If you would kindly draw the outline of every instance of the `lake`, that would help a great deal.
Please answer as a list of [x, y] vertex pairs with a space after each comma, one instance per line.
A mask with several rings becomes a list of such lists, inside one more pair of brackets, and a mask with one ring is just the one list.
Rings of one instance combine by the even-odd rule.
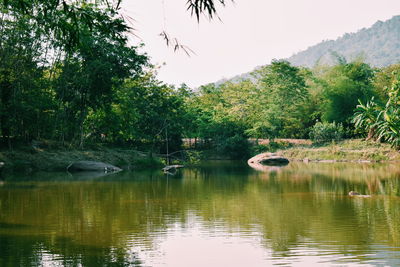
[[[94, 174], [42, 173], [6, 176], [0, 184], [0, 266], [147, 266], [151, 267], [168, 266], [174, 267], [251, 266], [400, 266], [400, 164], [310, 163], [292, 163], [282, 168], [273, 167], [260, 171], [251, 169], [246, 163], [234, 161], [211, 161], [192, 168], [184, 168], [175, 176], [167, 176], [158, 170], [148, 171], [126, 172], [104, 176]], [[348, 197], [348, 191], [356, 191], [372, 197]]]

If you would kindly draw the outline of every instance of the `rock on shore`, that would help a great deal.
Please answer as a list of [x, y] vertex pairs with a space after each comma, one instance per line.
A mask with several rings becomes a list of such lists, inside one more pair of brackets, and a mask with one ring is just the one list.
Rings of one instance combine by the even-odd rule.
[[262, 153], [253, 157], [248, 160], [248, 163], [250, 166], [256, 164], [271, 166], [284, 166], [288, 164], [289, 162], [289, 160], [277, 154], [273, 153]]
[[112, 172], [118, 172], [122, 170], [118, 167], [106, 163], [94, 161], [78, 161], [71, 164], [67, 167], [67, 171], [73, 172], [86, 171], [93, 171]]

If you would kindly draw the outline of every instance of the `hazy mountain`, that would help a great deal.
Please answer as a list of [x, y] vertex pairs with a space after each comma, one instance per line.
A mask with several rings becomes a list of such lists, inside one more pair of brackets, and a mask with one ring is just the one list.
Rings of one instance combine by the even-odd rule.
[[[335, 64], [337, 61], [335, 55], [343, 56], [348, 60], [359, 58], [375, 67], [381, 67], [400, 62], [400, 16], [396, 16], [384, 22], [378, 21], [369, 28], [364, 28], [354, 33], [347, 33], [335, 40], [324, 41], [294, 55], [286, 59], [294, 65], [299, 66], [314, 67], [317, 63], [324, 64]], [[220, 84], [228, 80], [235, 82], [245, 79], [251, 78], [250, 72], [234, 76], [233, 78], [220, 80], [215, 84]]]
[[366, 62], [373, 66], [380, 67], [386, 66], [400, 62], [400, 16], [396, 16], [391, 19], [384, 22], [380, 21], [376, 22], [372, 27], [362, 29], [355, 33], [345, 34], [341, 37], [335, 40], [324, 41], [292, 56], [288, 59], [293, 65], [312, 67], [318, 62], [322, 63], [331, 64], [335, 62], [335, 58], [332, 54], [336, 53], [350, 60], [360, 57]]

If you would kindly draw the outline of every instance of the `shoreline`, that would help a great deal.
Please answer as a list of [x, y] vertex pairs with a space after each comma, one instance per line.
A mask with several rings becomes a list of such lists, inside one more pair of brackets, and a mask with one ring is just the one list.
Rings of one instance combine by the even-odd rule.
[[288, 158], [290, 162], [294, 162], [313, 163], [396, 163], [400, 162], [400, 160], [356, 160], [338, 159], [339, 160], [331, 159], [317, 159], [313, 160], [305, 159], [292, 159]]
[[[400, 162], [400, 153], [388, 144], [381, 143], [359, 139], [347, 139], [345, 140], [322, 144], [299, 144], [288, 142], [282, 142], [284, 143], [276, 142], [277, 149], [270, 151], [280, 155], [292, 161], [303, 162], [313, 162], [328, 163], [341, 162], [364, 163], [396, 162]], [[268, 152], [268, 147], [264, 150]]]
[[[87, 160], [104, 162], [118, 167], [124, 170], [159, 168], [164, 165], [162, 159], [153, 154], [129, 149], [99, 147], [95, 149], [81, 150], [70, 149], [72, 150], [52, 148], [54, 149], [35, 149], [31, 147], [24, 147], [12, 151], [6, 150], [0, 151], [0, 163], [4, 161], [4, 166], [0, 166], [0, 171], [3, 172], [13, 171], [30, 173], [37, 171], [66, 171], [67, 166], [74, 162]], [[292, 162], [317, 163], [338, 163], [342, 162], [357, 163], [393, 163], [400, 162], [400, 153], [392, 148], [387, 144], [378, 143], [359, 139], [347, 140], [321, 145], [315, 145], [310, 142], [305, 144], [304, 142], [299, 143], [296, 139], [292, 142], [286, 140], [275, 143], [279, 146], [274, 151], [268, 146], [262, 147], [262, 150], [254, 153], [255, 156], [263, 152], [270, 151], [288, 159]], [[207, 157], [201, 160], [207, 160]], [[255, 144], [252, 148], [256, 148]]]
[[53, 149], [49, 150], [37, 149], [18, 149], [11, 151], [0, 151], [0, 162], [5, 163], [0, 169], [1, 172], [12, 172], [31, 173], [39, 171], [46, 171], [50, 172], [55, 171], [67, 171], [68, 166], [74, 162], [81, 161], [95, 161], [107, 163], [118, 167], [124, 170], [129, 170], [147, 168], [158, 168], [163, 165], [161, 158], [155, 156], [149, 153], [140, 152], [135, 150], [112, 148], [102, 148], [94, 150], [77, 150]]

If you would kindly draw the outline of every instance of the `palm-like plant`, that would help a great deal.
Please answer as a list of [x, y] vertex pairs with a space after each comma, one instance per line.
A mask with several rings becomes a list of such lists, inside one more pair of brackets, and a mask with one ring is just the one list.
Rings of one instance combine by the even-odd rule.
[[377, 120], [378, 138], [382, 138], [386, 141], [390, 143], [393, 147], [400, 148], [400, 77], [399, 75], [393, 83], [392, 87], [389, 91], [389, 99], [385, 106], [384, 110], [380, 111], [378, 115]]
[[393, 147], [400, 148], [400, 94], [399, 96], [400, 82], [395, 82], [394, 86], [390, 89], [389, 94], [389, 99], [386, 105], [384, 110], [380, 111], [377, 118], [378, 134], [379, 138], [383, 138], [386, 141], [390, 143]]
[[398, 149], [400, 148], [400, 74], [392, 85], [388, 92], [389, 99], [384, 107], [381, 107], [375, 103], [373, 98], [364, 105], [360, 100], [352, 120], [356, 128], [368, 131], [368, 139], [372, 138], [390, 143], [394, 147]]
[[382, 111], [381, 111], [378, 117], [379, 121], [377, 125], [378, 138], [386, 141], [390, 143], [393, 147], [400, 148], [400, 112], [399, 108], [390, 107]]
[[351, 121], [355, 124], [356, 129], [361, 129], [368, 133], [367, 140], [372, 139], [377, 139], [377, 131], [376, 133], [378, 119], [380, 110], [380, 108], [374, 100], [374, 96], [373, 98], [364, 105], [360, 100], [358, 100], [359, 104], [356, 108], [356, 111]]

